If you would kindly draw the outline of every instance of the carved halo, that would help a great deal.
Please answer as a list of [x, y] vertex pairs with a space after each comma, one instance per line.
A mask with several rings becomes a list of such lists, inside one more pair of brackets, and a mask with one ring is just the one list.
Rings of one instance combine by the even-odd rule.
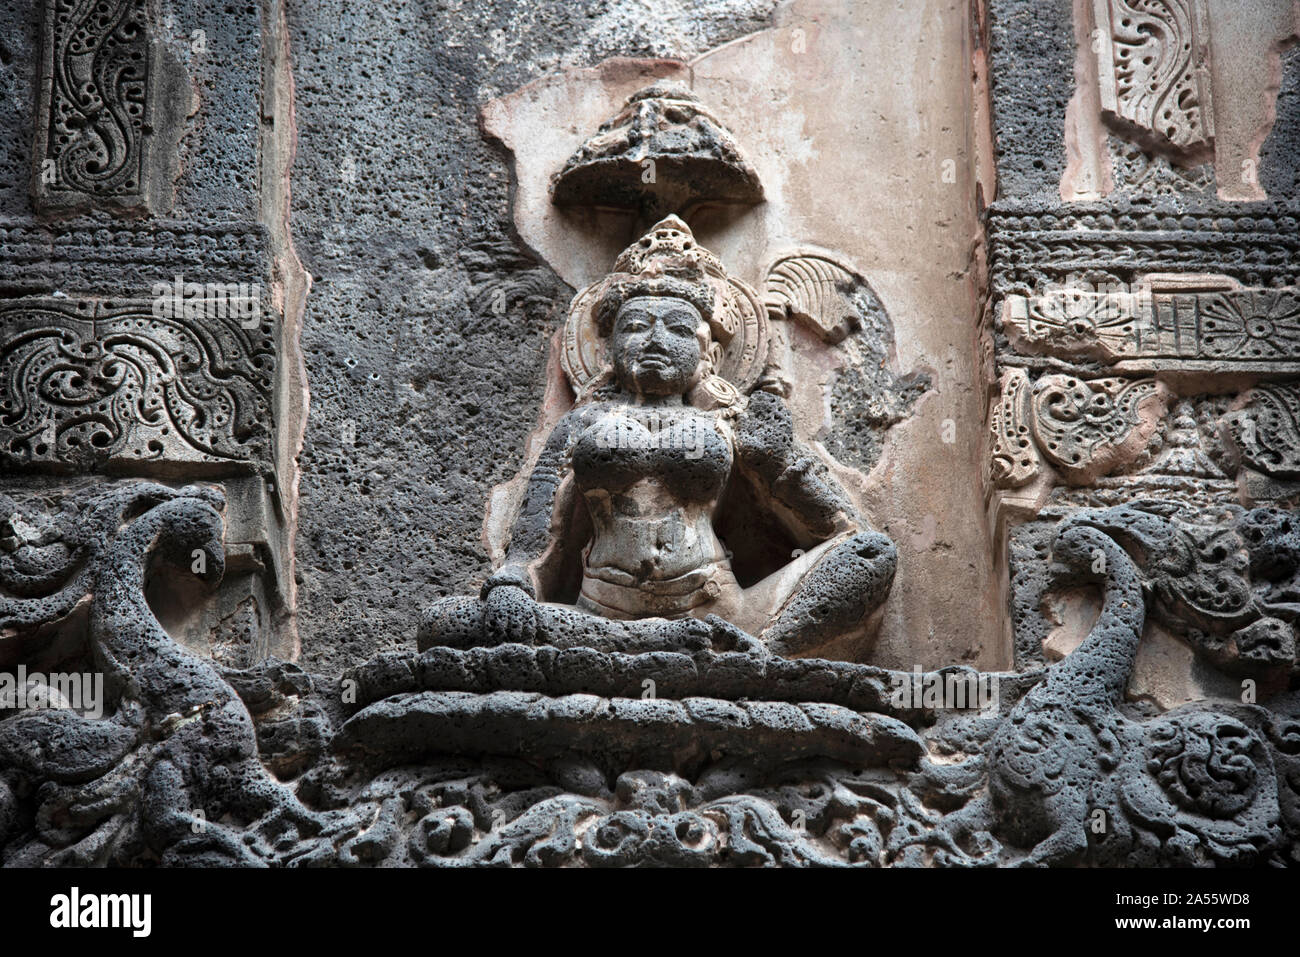
[[760, 378], [768, 359], [769, 330], [766, 309], [756, 292], [743, 282], [728, 276], [715, 255], [695, 245], [688, 226], [673, 215], [656, 225], [639, 241], [619, 256], [613, 273], [581, 290], [572, 300], [567, 314], [561, 363], [575, 394], [580, 394], [609, 367], [607, 343], [597, 327], [597, 308], [606, 291], [613, 283], [638, 275], [647, 275], [656, 270], [658, 259], [678, 260], [685, 245], [692, 265], [702, 270], [704, 279], [713, 288], [715, 299], [714, 321], [731, 333], [731, 340], [725, 345], [721, 365], [714, 373], [730, 382], [742, 394], [746, 394]]

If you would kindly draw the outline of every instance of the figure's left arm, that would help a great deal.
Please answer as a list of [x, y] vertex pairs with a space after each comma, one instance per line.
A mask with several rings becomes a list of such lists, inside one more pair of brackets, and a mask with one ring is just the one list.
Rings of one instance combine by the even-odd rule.
[[819, 464], [811, 452], [795, 440], [791, 412], [777, 396], [761, 392], [751, 395], [748, 406], [737, 424], [737, 449], [741, 469], [771, 498], [773, 509], [793, 533], [808, 545], [836, 540], [803, 574], [759, 637], [769, 650], [780, 655], [811, 654], [838, 639], [855, 640], [871, 613], [881, 605], [891, 588], [897, 561], [896, 547], [884, 534], [870, 530], [844, 490]]
[[796, 439], [790, 410], [778, 396], [762, 391], [750, 395], [747, 408], [737, 421], [736, 432], [738, 458], [741, 469], [759, 488], [770, 496], [778, 514], [796, 536], [818, 542], [865, 528], [866, 524], [841, 486], [819, 466], [816, 456]]

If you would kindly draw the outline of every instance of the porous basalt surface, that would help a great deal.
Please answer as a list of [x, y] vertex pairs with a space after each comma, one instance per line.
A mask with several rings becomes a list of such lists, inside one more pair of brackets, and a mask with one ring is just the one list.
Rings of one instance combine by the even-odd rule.
[[432, 2], [369, 9], [333, 1], [289, 7], [299, 148], [292, 175], [294, 244], [314, 279], [302, 334], [313, 407], [302, 455], [298, 549], [301, 631], [314, 637], [304, 644], [304, 662], [314, 669], [333, 671], [408, 642], [417, 612], [439, 596], [470, 593], [490, 570], [478, 539], [488, 492], [513, 474], [543, 393], [548, 342], [573, 291], [517, 243], [509, 220], [509, 166], [478, 132], [478, 110], [485, 101], [561, 66], [590, 65], [612, 55], [688, 57], [766, 25], [774, 3], [762, 1], [697, 6], [668, 0], [632, 7], [591, 2], [498, 3], [455, 8]]

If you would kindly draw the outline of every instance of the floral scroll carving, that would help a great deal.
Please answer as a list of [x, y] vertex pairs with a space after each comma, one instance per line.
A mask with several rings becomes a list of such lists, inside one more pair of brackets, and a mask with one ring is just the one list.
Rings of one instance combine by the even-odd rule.
[[183, 71], [154, 32], [148, 0], [46, 0], [40, 108], [37, 119], [32, 194], [39, 209], [46, 211], [77, 211], [88, 208], [103, 208], [132, 213], [163, 213], [170, 204], [169, 195], [176, 171], [173, 145], [193, 98]]
[[41, 299], [14, 300], [1, 307], [0, 376], [4, 389], [0, 403], [0, 459], [9, 467], [37, 467], [57, 470], [131, 467], [146, 462], [254, 464], [269, 462], [275, 349], [269, 320], [241, 320], [242, 304], [224, 317], [159, 317], [151, 300]]
[[1040, 458], [1032, 437], [1030, 397], [1031, 385], [1025, 369], [1009, 369], [1003, 374], [1000, 394], [995, 400], [992, 408], [990, 426], [991, 450], [991, 478], [998, 488], [1015, 488], [1031, 482], [1039, 473]]
[[1155, 382], [1117, 379], [1083, 380], [1071, 376], [1054, 375], [1042, 377], [1035, 385], [1033, 397], [1034, 431], [1044, 455], [1072, 482], [1083, 483], [1098, 475], [1105, 474], [1140, 451], [1152, 434], [1159, 416], [1163, 414], [1167, 398]]
[[1288, 479], [1300, 479], [1300, 391], [1295, 384], [1259, 385], [1246, 394], [1244, 408], [1225, 417], [1224, 426], [1243, 463], [1265, 474]]
[[1047, 461], [1070, 485], [1085, 485], [1102, 476], [1118, 471], [1136, 460], [1146, 448], [1165, 412], [1171, 394], [1153, 379], [1131, 380], [1121, 378], [1085, 379], [1063, 374], [1044, 375], [1032, 384], [1024, 369], [1009, 369], [1002, 378], [1002, 391], [992, 407], [990, 426], [992, 479], [997, 488], [1012, 488], [1027, 484], [1039, 475], [1041, 461]]
[[1180, 150], [1204, 149], [1212, 143], [1214, 134], [1209, 75], [1206, 16], [1203, 0], [1094, 0], [1098, 36], [1093, 44], [1098, 56], [1102, 107], [1106, 112], [1167, 146]]

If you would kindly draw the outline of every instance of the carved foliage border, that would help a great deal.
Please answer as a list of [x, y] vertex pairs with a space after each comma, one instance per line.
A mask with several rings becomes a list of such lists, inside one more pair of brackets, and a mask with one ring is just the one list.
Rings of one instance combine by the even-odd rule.
[[110, 469], [133, 471], [155, 462], [249, 464], [271, 462], [272, 394], [276, 358], [271, 317], [262, 314], [256, 321], [240, 317], [237, 303], [225, 314], [156, 315], [155, 300], [109, 300], [44, 297], [8, 301], [0, 307], [0, 457], [6, 467], [62, 471]]

